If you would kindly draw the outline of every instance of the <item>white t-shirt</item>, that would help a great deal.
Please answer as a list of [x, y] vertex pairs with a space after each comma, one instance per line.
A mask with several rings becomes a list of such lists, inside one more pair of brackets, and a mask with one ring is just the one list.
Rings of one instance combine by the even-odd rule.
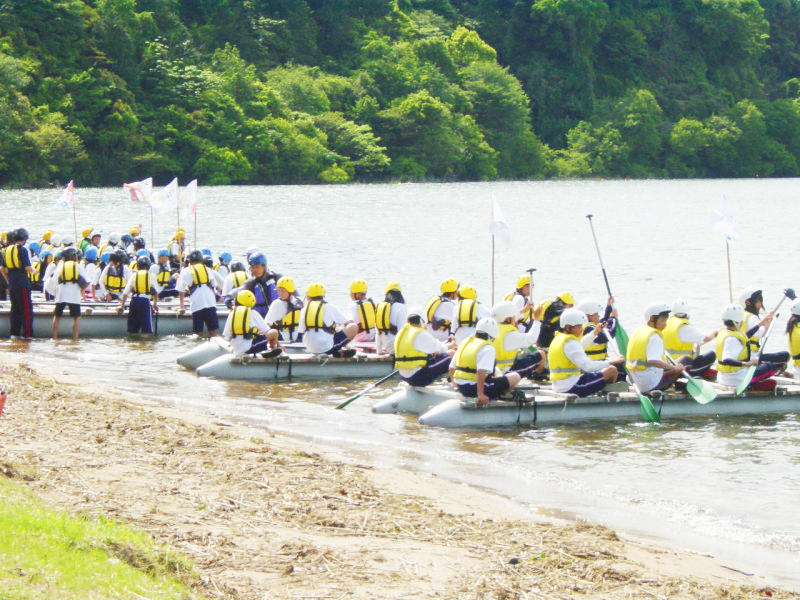
[[[307, 330], [305, 322], [305, 317], [307, 309], [307, 305], [303, 307], [299, 316], [299, 326], [298, 331], [304, 334], [303, 341], [308, 351], [315, 354], [323, 354], [330, 350], [333, 346], [333, 334], [322, 330]], [[324, 306], [323, 317], [323, 325], [329, 327], [335, 324], [342, 325], [346, 322], [346, 317], [338, 307], [326, 302]]]
[[[594, 361], [589, 358], [579, 340], [570, 339], [564, 345], [564, 352], [568, 359], [585, 373], [592, 373], [600, 371], [610, 365], [610, 362], [605, 360], [599, 361]], [[574, 375], [566, 378], [552, 381], [552, 387], [555, 392], [566, 392], [573, 388], [578, 382], [582, 375]]]
[[[441, 302], [434, 312], [434, 319], [438, 321], [447, 321], [452, 324], [455, 312], [455, 303], [451, 300], [443, 300]], [[426, 330], [436, 339], [440, 341], [448, 341], [450, 334], [450, 329], [433, 329], [433, 328], [430, 322], [426, 326]]]
[[[226, 340], [230, 342], [233, 352], [238, 356], [245, 354], [252, 346], [252, 339], [241, 336], [234, 336], [232, 332], [233, 315], [235, 311], [231, 310], [226, 320], [222, 336]], [[265, 335], [268, 329], [268, 327], [263, 317], [256, 310], [250, 310], [250, 328], [256, 328], [260, 334]]]
[[[55, 302], [59, 303], [80, 304], [83, 296], [82, 289], [77, 282], [63, 283], [65, 282], [58, 283], [58, 277], [60, 268], [53, 273], [52, 280], [56, 282]], [[82, 265], [78, 264], [78, 274], [85, 279], [85, 273]]]
[[[287, 301], [276, 299], [271, 303], [264, 319], [268, 326], [272, 327], [283, 319], [290, 310], [288, 303], [295, 302], [299, 305], [302, 304], [299, 298], [293, 296]], [[299, 327], [292, 332], [285, 330], [279, 330], [282, 341], [293, 341], [299, 336]]]
[[[367, 299], [363, 301], [353, 301], [348, 304], [346, 311], [347, 322], [361, 323], [361, 312], [359, 306], [359, 302], [368, 302], [372, 299]], [[359, 332], [354, 340], [354, 341], [365, 342], [375, 341], [377, 330], [373, 327], [372, 329]]]
[[[743, 348], [742, 343], [736, 337], [728, 335], [723, 342], [722, 355], [721, 360], [731, 359], [738, 360]], [[741, 368], [731, 372], [717, 371], [717, 381], [724, 385], [737, 387], [745, 378], [748, 368]]]
[[[398, 331], [407, 323], [407, 308], [405, 304], [400, 302], [393, 302], [390, 308], [390, 325], [396, 327]], [[375, 337], [376, 345], [376, 350], [380, 353], [386, 353], [394, 356], [394, 341], [397, 334], [389, 333], [382, 333], [378, 330]]]
[[[203, 309], [216, 306], [216, 296], [214, 290], [208, 285], [203, 284], [196, 287], [191, 293], [191, 309], [193, 313]], [[176, 284], [176, 289], [180, 292], [187, 292], [194, 282], [192, 266], [182, 268]], [[223, 285], [223, 281], [217, 272], [210, 268], [206, 267], [208, 274], [210, 284], [216, 289], [220, 289]]]
[[[630, 374], [642, 393], [655, 389], [659, 384], [663, 375], [663, 369], [658, 367], [649, 366], [643, 371], [630, 370]], [[647, 360], [664, 360], [664, 343], [661, 336], [654, 334], [649, 337], [646, 353]]]

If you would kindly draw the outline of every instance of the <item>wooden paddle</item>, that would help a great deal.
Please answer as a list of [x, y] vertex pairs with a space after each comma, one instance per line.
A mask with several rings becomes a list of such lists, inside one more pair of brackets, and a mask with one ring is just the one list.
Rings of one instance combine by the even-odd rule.
[[399, 373], [398, 368], [390, 374], [371, 384], [359, 393], [353, 396], [334, 408], [338, 409], [342, 409], [366, 393]]

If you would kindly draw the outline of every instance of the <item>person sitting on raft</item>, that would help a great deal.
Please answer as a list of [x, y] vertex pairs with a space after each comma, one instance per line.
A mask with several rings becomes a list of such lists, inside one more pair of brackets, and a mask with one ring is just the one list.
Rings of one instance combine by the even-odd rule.
[[664, 342], [662, 331], [665, 327], [670, 311], [669, 305], [662, 302], [653, 302], [647, 306], [644, 313], [647, 323], [641, 326], [635, 331], [628, 344], [626, 367], [634, 382], [639, 388], [642, 393], [657, 389], [662, 390], [670, 387], [681, 374], [684, 367], [680, 364], [674, 365], [666, 360]]
[[[756, 356], [752, 357], [747, 334], [741, 331], [741, 325], [746, 317], [744, 309], [738, 304], [729, 304], [723, 309], [722, 318], [725, 327], [719, 331], [716, 337], [717, 381], [724, 385], [736, 388], [743, 382], [747, 375], [748, 367], [757, 365], [748, 389], [755, 383], [766, 379], [773, 375], [785, 365], [781, 362], [772, 362]], [[771, 318], [769, 314], [760, 321], [759, 326], [763, 326], [763, 322]]]
[[684, 366], [689, 374], [693, 376], [701, 376], [715, 363], [716, 355], [714, 350], [699, 354], [695, 350], [703, 344], [715, 339], [718, 330], [705, 334], [692, 325], [689, 320], [689, 305], [685, 300], [677, 299], [672, 306], [672, 313], [668, 319], [663, 333], [666, 352]]
[[395, 339], [395, 367], [399, 372], [402, 379], [412, 386], [423, 387], [428, 385], [448, 372], [450, 362], [454, 354], [453, 344], [439, 341], [426, 331], [425, 311], [418, 307], [412, 307], [407, 313], [407, 323], [398, 333]]
[[523, 377], [530, 377], [533, 372], [542, 373], [545, 367], [546, 351], [538, 350], [532, 353], [520, 352], [536, 345], [540, 330], [539, 313], [536, 311], [530, 332], [522, 333], [519, 328], [518, 318], [520, 314], [516, 304], [512, 301], [499, 301], [492, 309], [492, 316], [498, 322], [499, 334], [495, 341], [497, 367], [504, 373], [514, 371], [518, 373]]
[[[325, 290], [323, 284], [315, 282], [308, 285], [306, 292], [306, 302], [299, 315], [299, 326], [298, 331], [303, 334], [303, 341], [308, 351], [315, 354], [327, 354], [344, 358], [349, 358], [355, 355], [356, 351], [346, 347], [356, 334], [359, 326], [355, 323], [345, 324], [346, 318], [339, 308], [332, 304], [325, 301]], [[337, 331], [337, 326], [342, 328]]]
[[[265, 320], [257, 311], [253, 310], [256, 300], [255, 295], [250, 290], [240, 290], [234, 298], [235, 305], [229, 312], [223, 331], [223, 338], [229, 341], [234, 354], [239, 356], [253, 352], [253, 344], [254, 338], [259, 335], [263, 336], [267, 335], [268, 327]], [[281, 354], [280, 348], [275, 355]]]

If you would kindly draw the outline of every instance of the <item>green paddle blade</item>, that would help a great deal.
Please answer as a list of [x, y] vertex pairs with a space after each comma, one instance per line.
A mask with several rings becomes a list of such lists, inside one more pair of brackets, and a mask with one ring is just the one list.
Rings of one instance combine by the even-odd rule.
[[744, 379], [737, 388], [736, 395], [740, 395], [744, 393], [744, 392], [750, 384], [756, 369], [756, 365], [751, 365], [748, 369]]
[[653, 405], [650, 399], [642, 394], [638, 394], [638, 398], [639, 398], [642, 416], [645, 421], [649, 423], [660, 423], [660, 416]]
[[626, 332], [619, 321], [617, 321], [617, 325], [615, 333], [615, 338], [620, 352], [623, 356], [627, 356], [627, 348], [629, 340], [628, 334]]
[[687, 390], [692, 397], [700, 404], [706, 404], [714, 400], [717, 395], [717, 391], [707, 382], [699, 379], [688, 377]]

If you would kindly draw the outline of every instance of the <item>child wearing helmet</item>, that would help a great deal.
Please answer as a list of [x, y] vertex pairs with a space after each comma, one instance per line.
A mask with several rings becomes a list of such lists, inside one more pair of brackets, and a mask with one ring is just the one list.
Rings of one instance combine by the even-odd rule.
[[745, 309], [741, 305], [730, 304], [723, 307], [722, 316], [724, 328], [720, 329], [716, 337], [717, 381], [724, 385], [736, 388], [742, 383], [747, 375], [748, 367], [758, 365], [751, 380], [751, 384], [767, 378], [776, 373], [776, 367], [773, 363], [765, 362], [760, 363], [757, 355], [752, 354], [747, 334], [741, 331], [741, 325], [746, 319]]
[[216, 336], [219, 328], [219, 322], [216, 310], [216, 291], [220, 291], [224, 282], [218, 273], [204, 264], [204, 258], [200, 250], [193, 250], [188, 254], [189, 265], [181, 270], [175, 286], [179, 294], [179, 310], [185, 310], [185, 297], [188, 291], [190, 297], [193, 322], [193, 332], [198, 335], [202, 335], [204, 328], [207, 329], [210, 337]]
[[794, 299], [791, 308], [791, 315], [787, 324], [786, 331], [788, 336], [788, 340], [791, 358], [794, 366], [794, 375], [795, 379], [800, 379], [800, 299]]
[[263, 317], [253, 309], [255, 302], [255, 296], [250, 290], [240, 290], [233, 299], [235, 303], [228, 316], [224, 327], [222, 337], [230, 342], [234, 355], [241, 356], [245, 354], [258, 352], [258, 338], [264, 339], [269, 328]]
[[381, 353], [394, 354], [394, 341], [397, 333], [406, 323], [407, 310], [399, 281], [390, 281], [385, 288], [385, 299], [377, 304], [376, 311], [376, 328], [377, 332], [375, 338], [377, 352]]
[[425, 311], [418, 307], [412, 307], [407, 313], [407, 322], [398, 333], [395, 339], [395, 367], [402, 379], [412, 386], [423, 387], [428, 385], [448, 372], [450, 362], [454, 354], [453, 344], [439, 341], [425, 330]]
[[83, 267], [79, 262], [78, 250], [72, 246], [62, 251], [62, 259], [52, 279], [57, 282], [55, 294], [55, 304], [52, 336], [53, 340], [58, 339], [61, 318], [65, 309], [69, 307], [69, 315], [73, 318], [72, 331], [72, 341], [77, 341], [79, 336], [81, 313], [81, 303], [83, 296], [83, 290], [88, 283]]
[[157, 279], [150, 270], [151, 262], [149, 256], [143, 255], [137, 258], [137, 269], [128, 280], [124, 289], [117, 312], [121, 313], [124, 309], [126, 298], [131, 297], [127, 322], [127, 330], [130, 335], [139, 335], [143, 338], [149, 338], [154, 332], [154, 315], [158, 310], [157, 301], [160, 288]]
[[449, 372], [452, 385], [466, 398], [477, 398], [477, 405], [483, 405], [513, 390], [521, 380], [520, 374], [512, 371], [504, 376], [496, 367], [496, 351], [493, 341], [499, 334], [499, 324], [491, 317], [484, 317], [476, 323], [475, 332], [460, 344], [449, 365]]
[[536, 307], [536, 311], [540, 314], [542, 323], [538, 344], [541, 348], [548, 348], [552, 341], [558, 329], [560, 316], [563, 311], [574, 306], [574, 298], [569, 292], [563, 291], [556, 296], [553, 300], [546, 300], [542, 302]]
[[618, 356], [609, 360], [592, 360], [587, 354], [581, 342], [584, 328], [589, 322], [585, 312], [575, 308], [567, 308], [561, 314], [559, 320], [560, 328], [549, 348], [548, 357], [550, 376], [554, 392], [575, 394], [582, 398], [596, 393], [603, 389], [607, 383], [615, 383], [618, 379], [619, 373], [616, 367], [624, 361], [624, 357]]
[[647, 306], [644, 312], [646, 324], [639, 327], [632, 336], [628, 344], [626, 361], [625, 366], [642, 393], [657, 389], [665, 389], [671, 386], [681, 374], [684, 367], [680, 364], [674, 365], [664, 358], [664, 341], [662, 332], [666, 324], [671, 308], [664, 302], [653, 302]]
[[491, 318], [491, 310], [477, 300], [477, 291], [472, 285], [465, 285], [460, 287], [457, 293], [459, 298], [455, 306], [453, 321], [451, 325], [451, 332], [454, 336], [456, 343], [460, 346], [463, 341], [474, 334], [477, 323], [484, 318]]
[[515, 290], [505, 296], [503, 300], [513, 302], [520, 316], [519, 323], [520, 330], [524, 332], [530, 330], [533, 325], [534, 319], [534, 307], [531, 300], [531, 296], [533, 284], [533, 280], [529, 272], [517, 277]]
[[702, 345], [715, 339], [719, 330], [715, 330], [707, 334], [696, 328], [689, 320], [689, 304], [685, 300], [679, 299], [673, 302], [671, 314], [668, 319], [663, 333], [666, 352], [685, 367], [690, 375], [702, 376], [714, 363], [716, 356], [714, 349], [701, 354], [697, 351]]
[[536, 345], [540, 330], [540, 322], [536, 319], [532, 324], [531, 330], [527, 332], [520, 331], [518, 319], [521, 315], [517, 304], [510, 300], [504, 300], [495, 304], [492, 310], [492, 317], [497, 321], [499, 330], [498, 337], [494, 340], [497, 367], [504, 373], [514, 371], [525, 377], [532, 377], [534, 372], [541, 374], [544, 370], [546, 355], [544, 350], [529, 352], [528, 349]]
[[367, 297], [367, 283], [361, 279], [356, 279], [351, 282], [350, 287], [350, 293], [351, 301], [346, 310], [347, 323], [356, 323], [358, 326], [358, 332], [354, 338], [355, 342], [370, 342], [375, 341], [377, 332], [376, 327], [376, 306], [373, 300]]
[[28, 250], [25, 245], [28, 240], [28, 232], [24, 229], [19, 229], [8, 235], [8, 245], [0, 251], [0, 273], [3, 279], [8, 285], [8, 294], [11, 300], [10, 321], [10, 333], [11, 337], [33, 338], [33, 307], [31, 297], [32, 283], [29, 275], [33, 273], [33, 267]]
[[315, 282], [308, 285], [306, 292], [306, 301], [299, 315], [299, 325], [298, 330], [308, 351], [315, 354], [326, 354], [348, 358], [355, 355], [355, 350], [346, 347], [356, 334], [359, 328], [356, 323], [345, 324], [346, 318], [339, 308], [324, 300], [325, 292], [324, 286], [320, 283]]
[[117, 300], [121, 297], [127, 283], [132, 278], [132, 271], [126, 263], [127, 257], [123, 250], [112, 250], [109, 255], [108, 262], [101, 272], [97, 280], [97, 289], [96, 294], [101, 300], [108, 301], [112, 301]]
[[300, 313], [303, 307], [303, 303], [297, 292], [294, 281], [288, 277], [281, 277], [277, 282], [278, 298], [271, 303], [265, 320], [270, 327], [266, 337], [266, 343], [275, 356], [281, 352], [280, 341], [301, 341], [302, 337], [299, 331]]
[[459, 285], [455, 279], [450, 278], [441, 282], [440, 287], [441, 294], [433, 296], [426, 303], [424, 309], [427, 322], [426, 329], [434, 338], [442, 342], [447, 342], [453, 339], [450, 332], [452, 323], [454, 319], [455, 310]]
[[253, 292], [256, 298], [254, 309], [260, 314], [265, 317], [272, 302], [278, 298], [278, 294], [276, 284], [281, 275], [268, 270], [267, 265], [267, 256], [262, 252], [259, 251], [251, 254], [248, 258], [251, 276], [239, 287], [232, 290], [228, 295], [237, 293], [240, 289], [245, 289]]

